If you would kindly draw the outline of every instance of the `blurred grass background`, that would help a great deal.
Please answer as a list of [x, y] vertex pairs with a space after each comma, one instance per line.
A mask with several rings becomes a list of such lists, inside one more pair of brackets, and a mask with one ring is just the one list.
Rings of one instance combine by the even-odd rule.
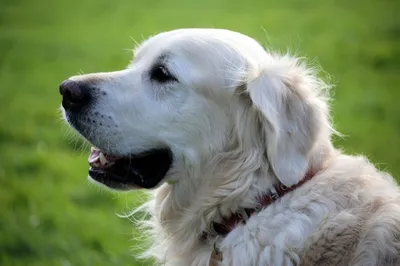
[[144, 198], [136, 192], [121, 194], [110, 193], [87, 183], [87, 147], [83, 149], [80, 141], [74, 141], [60, 120], [58, 110], [61, 98], [58, 92], [58, 85], [64, 79], [79, 72], [84, 73], [113, 70], [127, 66], [135, 39], [139, 41], [157, 32], [184, 27], [218, 27], [240, 31], [257, 39], [267, 46], [284, 51], [288, 49], [319, 63], [331, 77], [331, 81], [336, 84], [333, 116], [337, 129], [348, 137], [335, 140], [337, 146], [350, 153], [363, 153], [381, 168], [400, 177], [400, 87], [400, 25], [397, 13], [400, 7], [398, 0], [312, 0], [264, 1], [191, 0], [151, 1], [124, 0], [118, 1], [96, 0], [74, 0], [62, 1], [0, 0], [0, 265], [146, 265], [135, 258], [136, 251], [130, 250], [141, 242], [135, 239], [141, 235], [128, 219], [119, 218], [116, 214], [125, 212], [137, 205], [137, 200]]

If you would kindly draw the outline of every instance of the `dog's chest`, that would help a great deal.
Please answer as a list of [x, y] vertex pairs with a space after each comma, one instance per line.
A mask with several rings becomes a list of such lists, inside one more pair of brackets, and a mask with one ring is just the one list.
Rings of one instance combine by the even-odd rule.
[[329, 210], [321, 205], [310, 204], [310, 205], [301, 209], [283, 208], [276, 206], [272, 208], [268, 208], [251, 217], [245, 224], [240, 224], [233, 230], [218, 244], [218, 248], [223, 256], [222, 265], [296, 265], [291, 263], [299, 262], [301, 253], [307, 240], [318, 228], [323, 218], [329, 214]]

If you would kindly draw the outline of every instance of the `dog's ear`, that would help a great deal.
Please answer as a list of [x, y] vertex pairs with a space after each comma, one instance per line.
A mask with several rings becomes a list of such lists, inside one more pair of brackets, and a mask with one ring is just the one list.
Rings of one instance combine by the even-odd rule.
[[312, 72], [293, 58], [285, 56], [274, 58], [269, 66], [267, 65], [260, 68], [254, 79], [248, 82], [246, 91], [260, 123], [267, 156], [271, 167], [279, 181], [286, 186], [290, 186], [299, 182], [308, 170], [310, 153], [322, 129], [329, 125], [327, 114], [327, 104], [318, 93], [324, 84], [317, 79]]

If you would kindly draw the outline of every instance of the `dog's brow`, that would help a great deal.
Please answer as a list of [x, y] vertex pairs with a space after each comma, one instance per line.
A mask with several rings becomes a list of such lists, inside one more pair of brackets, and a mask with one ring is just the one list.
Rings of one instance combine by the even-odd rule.
[[160, 65], [166, 66], [170, 65], [168, 63], [169, 59], [171, 56], [171, 54], [166, 52], [162, 53], [156, 58], [152, 64], [152, 68], [153, 67]]
[[170, 53], [161, 53], [163, 54], [159, 55], [155, 61], [157, 63], [162, 63], [166, 61], [167, 61], [170, 56]]

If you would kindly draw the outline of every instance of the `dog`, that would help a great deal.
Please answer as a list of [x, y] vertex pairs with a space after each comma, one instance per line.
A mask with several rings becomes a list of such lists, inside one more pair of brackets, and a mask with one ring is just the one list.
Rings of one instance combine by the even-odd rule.
[[393, 177], [378, 170], [363, 156], [348, 156], [334, 147], [331, 140], [336, 133], [329, 116], [330, 86], [318, 77], [318, 69], [291, 55], [274, 53], [265, 49], [254, 39], [240, 33], [222, 29], [180, 29], [161, 33], [149, 38], [135, 49], [133, 59], [127, 68], [114, 72], [86, 74], [71, 77], [60, 84], [64, 118], [80, 134], [93, 145], [89, 158], [89, 179], [115, 190], [147, 189], [152, 198], [145, 206], [151, 217], [143, 222], [154, 241], [144, 255], [153, 257], [159, 265], [217, 265], [242, 266], [265, 265], [352, 265], [367, 266], [400, 265], [400, 196], [399, 189]]

